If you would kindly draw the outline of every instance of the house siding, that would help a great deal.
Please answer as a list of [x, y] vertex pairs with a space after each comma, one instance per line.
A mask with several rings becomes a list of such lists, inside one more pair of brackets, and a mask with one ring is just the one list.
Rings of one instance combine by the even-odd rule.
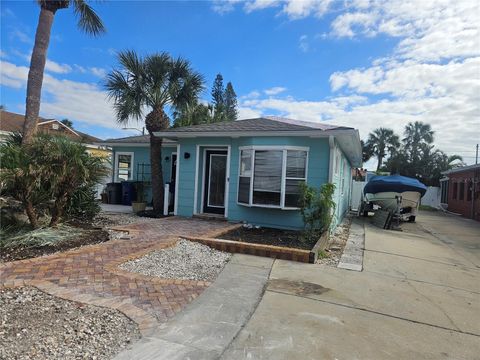
[[[139, 164], [150, 164], [150, 147], [121, 146], [116, 146], [112, 148], [112, 172], [111, 176], [112, 182], [116, 182], [115, 176], [116, 172], [115, 163], [116, 153], [121, 152], [130, 152], [134, 153], [134, 158], [132, 176], [132, 181], [142, 181], [141, 174], [139, 171]], [[176, 152], [176, 147], [167, 146], [162, 148], [162, 166], [164, 183], [169, 182], [171, 178], [171, 156], [173, 152]], [[152, 200], [152, 196], [151, 187], [147, 186], [145, 194], [146, 200], [149, 204]], [[143, 180], [150, 182], [152, 180], [149, 174]], [[169, 161], [164, 160], [169, 156]]]
[[[196, 150], [198, 145], [200, 150], [198, 162], [199, 178], [197, 184], [197, 212], [201, 213], [202, 205], [203, 171], [203, 152], [206, 147], [225, 146], [230, 146], [231, 151], [230, 158], [230, 170], [228, 196], [228, 219], [234, 221], [245, 221], [255, 225], [295, 229], [303, 228], [303, 224], [300, 211], [253, 207], [244, 206], [237, 203], [239, 160], [239, 147], [254, 145], [265, 146], [277, 146], [281, 145], [290, 146], [309, 147], [309, 154], [307, 176], [307, 183], [312, 186], [318, 187], [328, 182], [329, 160], [329, 148], [328, 139], [319, 138], [293, 137], [244, 137], [235, 139], [229, 138], [205, 138], [183, 139], [179, 141], [181, 150], [180, 165], [180, 176], [178, 202], [178, 215], [185, 216], [192, 216], [195, 190], [195, 176]], [[189, 159], [184, 158], [185, 151], [191, 154]]]
[[[448, 210], [455, 213], [458, 213], [465, 217], [480, 221], [480, 169], [471, 169], [448, 174]], [[463, 199], [461, 196], [461, 188], [460, 184], [463, 184]]]

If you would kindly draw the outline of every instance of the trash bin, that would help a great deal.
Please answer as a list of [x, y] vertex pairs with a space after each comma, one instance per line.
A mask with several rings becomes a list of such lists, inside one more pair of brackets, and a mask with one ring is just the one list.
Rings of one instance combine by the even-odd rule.
[[122, 187], [122, 204], [125, 205], [131, 205], [132, 201], [136, 201], [136, 182], [129, 181], [125, 181], [121, 183]]
[[107, 183], [106, 185], [107, 199], [108, 204], [121, 204], [122, 202], [122, 187], [121, 183]]

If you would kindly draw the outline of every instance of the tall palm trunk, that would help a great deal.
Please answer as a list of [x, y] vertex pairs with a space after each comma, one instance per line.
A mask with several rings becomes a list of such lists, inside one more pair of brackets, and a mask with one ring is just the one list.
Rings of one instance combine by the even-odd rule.
[[378, 172], [382, 164], [383, 158], [383, 156], [382, 155], [378, 155], [377, 158], [378, 160], [377, 167], [376, 171], [377, 170]]
[[28, 75], [25, 120], [23, 131], [23, 137], [22, 144], [30, 144], [36, 131], [37, 127], [40, 105], [41, 92], [45, 67], [47, 56], [47, 52], [50, 40], [50, 34], [56, 10], [56, 8], [47, 8], [42, 6], [40, 12], [38, 24], [35, 38], [35, 42], [31, 58], [30, 70]]
[[146, 127], [150, 135], [150, 150], [151, 174], [153, 205], [154, 212], [163, 213], [164, 195], [163, 171], [161, 162], [162, 160], [162, 139], [153, 135], [153, 132], [164, 130], [169, 127], [169, 122], [168, 117], [165, 113], [162, 108], [154, 108], [146, 117], [145, 121]]

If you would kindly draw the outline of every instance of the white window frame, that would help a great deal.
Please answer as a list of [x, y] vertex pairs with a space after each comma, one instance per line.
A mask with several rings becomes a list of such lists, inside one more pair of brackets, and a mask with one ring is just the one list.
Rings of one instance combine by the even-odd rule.
[[130, 155], [131, 157], [131, 169], [130, 174], [131, 174], [128, 180], [133, 180], [134, 162], [134, 152], [116, 152], [115, 155], [115, 175], [114, 177], [116, 182], [120, 182], [125, 180], [119, 178], [119, 156], [122, 155]]
[[[255, 145], [253, 146], [245, 146], [239, 147], [239, 158], [238, 171], [237, 192], [236, 201], [238, 205], [249, 207], [269, 208], [285, 210], [299, 210], [299, 207], [291, 207], [285, 206], [285, 200], [286, 180], [304, 180], [307, 184], [308, 175], [309, 147], [285, 146], [267, 146]], [[266, 151], [264, 150], [279, 151], [283, 151], [282, 164], [282, 171], [280, 195], [280, 205], [271, 205], [253, 204], [253, 185], [255, 170], [255, 150]], [[251, 169], [250, 180], [249, 203], [243, 203], [238, 201], [238, 196], [240, 181], [240, 177], [249, 177], [240, 175], [241, 167], [241, 156], [242, 150], [251, 150]], [[286, 177], [287, 153], [288, 150], [299, 151], [306, 151], [305, 178], [294, 178]]]

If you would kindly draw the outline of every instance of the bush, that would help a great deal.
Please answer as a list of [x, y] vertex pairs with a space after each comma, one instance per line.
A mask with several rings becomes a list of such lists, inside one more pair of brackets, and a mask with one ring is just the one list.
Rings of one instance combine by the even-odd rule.
[[312, 244], [316, 242], [323, 232], [327, 231], [332, 223], [334, 210], [335, 210], [335, 203], [333, 200], [333, 196], [335, 189], [335, 185], [330, 183], [324, 184], [318, 189], [309, 186], [305, 183], [300, 183], [300, 209], [304, 225], [304, 232], [303, 237], [305, 242]]
[[3, 192], [22, 202], [33, 229], [38, 227], [38, 208], [47, 205], [51, 211], [51, 220], [49, 226], [56, 226], [63, 217], [81, 213], [92, 215], [96, 210], [92, 190], [96, 183], [106, 174], [107, 170], [102, 159], [88, 154], [85, 146], [62, 136], [53, 136], [41, 134], [36, 136], [31, 144], [21, 145], [18, 135], [10, 137], [4, 144], [0, 145], [1, 165], [0, 179]]
[[70, 219], [87, 220], [91, 220], [100, 212], [101, 208], [96, 199], [96, 195], [95, 184], [87, 184], [78, 188], [72, 195], [68, 201], [65, 208], [65, 217]]

